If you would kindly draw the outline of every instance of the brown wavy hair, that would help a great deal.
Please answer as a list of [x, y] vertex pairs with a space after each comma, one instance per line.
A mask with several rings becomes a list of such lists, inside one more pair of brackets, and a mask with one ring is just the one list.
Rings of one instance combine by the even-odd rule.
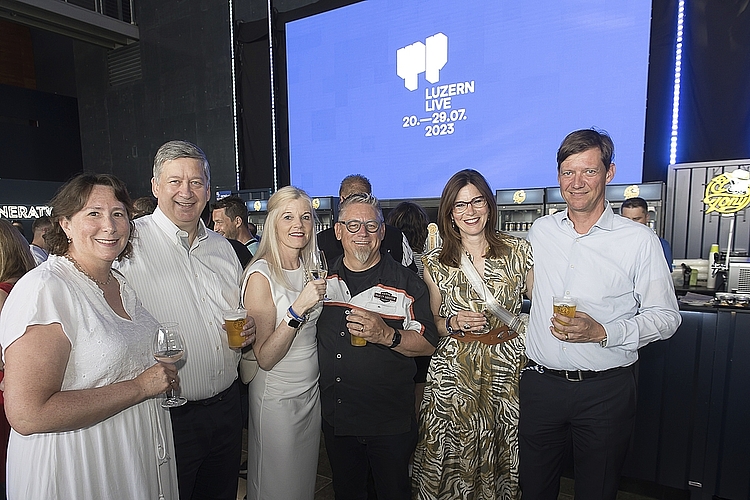
[[8, 220], [0, 219], [0, 282], [5, 282], [11, 279], [17, 279], [24, 275], [25, 273], [34, 268], [36, 264], [30, 251], [28, 243], [20, 232]]
[[504, 241], [504, 237], [496, 228], [498, 219], [497, 206], [494, 194], [488, 183], [481, 173], [472, 169], [464, 169], [453, 175], [448, 181], [443, 190], [440, 200], [437, 224], [443, 242], [439, 260], [443, 265], [454, 267], [460, 267], [462, 247], [460, 233], [452, 218], [453, 208], [460, 190], [470, 184], [476, 187], [487, 202], [488, 212], [488, 220], [483, 232], [489, 246], [485, 258], [500, 258], [507, 250], [507, 246]]
[[50, 203], [52, 210], [51, 218], [53, 223], [52, 228], [46, 233], [45, 238], [48, 247], [49, 253], [57, 255], [65, 255], [69, 248], [67, 237], [60, 224], [61, 219], [69, 219], [83, 209], [94, 187], [98, 185], [112, 188], [116, 199], [124, 204], [128, 216], [130, 227], [130, 233], [127, 244], [118, 257], [118, 261], [128, 257], [132, 252], [132, 241], [134, 230], [134, 225], [132, 220], [133, 206], [125, 184], [115, 176], [108, 174], [95, 174], [85, 173], [72, 178], [59, 189]]

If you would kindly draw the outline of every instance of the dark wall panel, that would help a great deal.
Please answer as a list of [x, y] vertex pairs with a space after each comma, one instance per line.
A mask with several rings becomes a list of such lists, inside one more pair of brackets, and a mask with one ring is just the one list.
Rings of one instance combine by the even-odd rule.
[[77, 105], [76, 99], [64, 96], [4, 85], [0, 85], [0, 148], [3, 152], [3, 157], [0, 163], [0, 177], [12, 179], [63, 181], [81, 169], [82, 164]]
[[149, 194], [153, 156], [160, 145], [169, 140], [182, 139], [194, 142], [205, 151], [210, 162], [213, 188], [235, 187], [235, 146], [233, 125], [229, 9], [227, 3], [216, 0], [188, 1], [141, 0], [136, 14], [140, 31], [141, 79], [117, 86], [109, 86], [107, 68], [107, 50], [83, 44], [76, 44], [76, 79], [79, 83], [82, 135], [85, 170], [110, 171], [127, 182], [133, 196]]

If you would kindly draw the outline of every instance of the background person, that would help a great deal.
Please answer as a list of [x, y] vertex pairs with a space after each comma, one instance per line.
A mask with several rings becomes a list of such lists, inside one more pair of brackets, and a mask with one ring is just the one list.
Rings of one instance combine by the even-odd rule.
[[228, 196], [216, 202], [212, 208], [212, 218], [214, 225], [214, 230], [228, 239], [236, 240], [245, 245], [253, 256], [257, 253], [259, 242], [256, 237], [252, 234], [248, 226], [248, 212], [246, 204], [241, 198], [234, 196]]
[[269, 198], [264, 237], [254, 261], [246, 271], [243, 289], [243, 302], [248, 311], [256, 320], [257, 336], [253, 349], [260, 368], [249, 388], [250, 410], [248, 448], [248, 473], [247, 496], [257, 500], [310, 500], [314, 497], [320, 441], [321, 420], [318, 381], [319, 375], [315, 324], [320, 313], [326, 286], [324, 279], [311, 280], [307, 273], [316, 247], [314, 228], [315, 217], [311, 199], [304, 191], [288, 186], [280, 189]]
[[[560, 474], [567, 449], [574, 449], [575, 495], [576, 500], [614, 500], [635, 420], [637, 350], [652, 341], [669, 338], [676, 330], [681, 321], [670, 272], [663, 264], [661, 247], [654, 232], [647, 227], [616, 217], [605, 197], [606, 186], [615, 176], [614, 145], [607, 133], [589, 129], [572, 132], [563, 141], [557, 153], [558, 179], [567, 209], [535, 220], [528, 235], [533, 248], [535, 274], [526, 346], [529, 367], [524, 370], [520, 386], [520, 471], [524, 500], [558, 499]], [[568, 318], [553, 312], [554, 296], [568, 296], [578, 299], [574, 318]]]
[[157, 200], [152, 196], [145, 196], [137, 198], [133, 202], [133, 219], [139, 218], [143, 216], [152, 214], [156, 208], [157, 204]]
[[44, 237], [48, 231], [52, 226], [51, 219], [47, 216], [41, 216], [33, 221], [32, 226], [33, 238], [30, 244], [30, 249], [37, 266], [48, 258], [48, 250]]
[[[429, 297], [424, 282], [414, 273], [380, 252], [380, 244], [384, 235], [383, 218], [377, 199], [368, 194], [357, 193], [342, 202], [334, 232], [343, 245], [344, 253], [332, 262], [327, 280], [327, 298], [317, 324], [321, 401], [325, 444], [333, 474], [333, 486], [336, 497], [342, 499], [367, 498], [368, 469], [371, 469], [377, 498], [393, 500], [411, 500], [408, 470], [417, 435], [414, 407], [414, 378], [416, 367], [411, 357], [431, 355], [438, 339], [429, 309]], [[362, 346], [352, 346], [351, 334], [364, 338], [368, 344]]]
[[83, 174], [66, 183], [51, 201], [53, 226], [46, 236], [51, 255], [48, 260], [18, 280], [0, 316], [0, 331], [5, 360], [5, 408], [13, 429], [8, 449], [8, 492], [10, 498], [50, 498], [91, 499], [116, 497], [134, 499], [177, 498], [177, 482], [170, 419], [157, 398], [172, 387], [179, 388], [177, 370], [173, 365], [154, 363], [151, 342], [158, 323], [143, 307], [121, 275], [110, 270], [113, 261], [127, 256], [131, 249], [130, 200], [124, 184], [110, 175]]
[[[385, 225], [385, 232], [381, 242], [380, 251], [388, 254], [397, 262], [417, 272], [411, 248], [406, 238], [397, 227]], [[357, 193], [372, 194], [371, 182], [364, 176], [360, 174], [347, 175], [342, 181], [339, 190], [339, 200], [341, 205], [350, 196]], [[341, 242], [336, 238], [335, 226], [317, 233], [318, 248], [324, 252], [329, 265], [339, 256], [343, 255], [343, 248]]]
[[[242, 420], [238, 374], [239, 350], [229, 349], [221, 311], [237, 308], [240, 302], [241, 267], [231, 246], [225, 238], [207, 229], [200, 217], [210, 195], [210, 172], [207, 158], [201, 149], [187, 141], [170, 141], [161, 146], [155, 156], [151, 188], [159, 203], [154, 213], [135, 220], [136, 235], [132, 257], [123, 261], [120, 268], [139, 295], [145, 306], [160, 322], [177, 322], [185, 344], [185, 355], [179, 363], [182, 395], [188, 399], [188, 404], [170, 410], [173, 425], [181, 499], [208, 498], [232, 500], [236, 498], [241, 452]], [[254, 340], [254, 322], [250, 316], [246, 326], [247, 346]]]
[[[650, 218], [647, 202], [643, 198], [637, 197], [627, 199], [623, 202], [620, 208], [620, 214], [624, 217], [647, 226], [649, 226]], [[668, 241], [659, 237], [664, 256], [668, 264], [670, 272], [673, 270], [673, 263], [671, 247]]]
[[[36, 266], [28, 244], [15, 227], [8, 221], [0, 218], [0, 313], [2, 312], [3, 306], [12, 288], [19, 278]], [[11, 427], [6, 418], [3, 400], [3, 394], [0, 389], [0, 498], [5, 499], [5, 471], [8, 441]], [[4, 376], [2, 359], [0, 360], [0, 384]]]
[[[428, 234], [429, 219], [424, 209], [418, 204], [411, 202], [400, 202], [389, 214], [386, 222], [402, 231], [408, 242], [413, 254], [418, 276], [423, 279], [424, 266], [422, 260]], [[415, 408], [418, 416], [423, 395], [427, 373], [431, 358], [427, 356], [419, 356], [414, 359], [417, 366], [417, 372], [414, 379], [415, 385]]]
[[438, 223], [443, 245], [425, 254], [425, 281], [430, 292], [430, 303], [441, 340], [431, 362], [420, 417], [420, 436], [414, 460], [413, 481], [417, 499], [453, 498], [520, 499], [518, 471], [518, 389], [521, 370], [525, 364], [523, 336], [513, 336], [498, 329], [503, 325], [491, 313], [473, 312], [471, 302], [479, 297], [461, 268], [462, 256], [467, 255], [487, 289], [505, 309], [515, 314], [521, 312], [522, 296], [532, 281], [532, 258], [530, 245], [524, 240], [497, 232], [497, 212], [492, 190], [479, 172], [467, 169], [453, 175], [443, 190], [438, 211]]

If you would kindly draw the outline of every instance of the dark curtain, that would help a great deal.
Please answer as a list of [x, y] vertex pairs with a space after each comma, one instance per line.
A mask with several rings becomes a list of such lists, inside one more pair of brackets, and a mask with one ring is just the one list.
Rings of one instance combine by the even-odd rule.
[[669, 144], [670, 140], [675, 50], [675, 40], [677, 25], [677, 0], [653, 0], [652, 5], [652, 16], [650, 46], [645, 136], [643, 181], [666, 181], [669, 161]]
[[[273, 170], [271, 124], [269, 55], [268, 44], [268, 20], [264, 19], [259, 21], [238, 24], [237, 31], [238, 53], [240, 57], [237, 79], [240, 83], [238, 92], [241, 134], [242, 138], [240, 149], [240, 189], [273, 188]], [[290, 185], [290, 169], [286, 64], [285, 24], [291, 21], [361, 1], [357, 0], [313, 0], [307, 5], [285, 12], [273, 11], [274, 74], [276, 117], [278, 186]]]
[[685, 57], [683, 66], [678, 151], [678, 163], [750, 158], [750, 7], [747, 0], [692, 0], [686, 3]]
[[[272, 134], [269, 49], [267, 19], [248, 23], [239, 23], [236, 31], [237, 35], [239, 61], [237, 70], [238, 92], [239, 125], [241, 130], [240, 153], [240, 189], [255, 189], [272, 188], [274, 184], [272, 138]], [[276, 55], [281, 51], [275, 47]]]

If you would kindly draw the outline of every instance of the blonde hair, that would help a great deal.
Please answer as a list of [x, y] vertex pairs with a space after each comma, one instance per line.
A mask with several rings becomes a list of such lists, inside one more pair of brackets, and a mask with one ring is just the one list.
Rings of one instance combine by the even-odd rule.
[[263, 258], [268, 264], [273, 280], [284, 285], [288, 289], [294, 289], [283, 272], [278, 241], [278, 222], [282, 215], [284, 210], [290, 202], [300, 199], [304, 200], [313, 217], [312, 227], [313, 231], [307, 244], [300, 251], [303, 266], [308, 267], [312, 258], [313, 252], [317, 250], [317, 239], [314, 230], [316, 226], [317, 216], [312, 206], [312, 200], [306, 192], [293, 186], [287, 186], [280, 189], [270, 197], [267, 206], [268, 211], [263, 231], [263, 235], [257, 251], [250, 264]]
[[35, 267], [35, 262], [31, 253], [28, 243], [18, 230], [8, 221], [4, 219], [0, 219], [0, 282], [5, 282], [11, 279], [16, 279], [21, 277], [27, 272]]

